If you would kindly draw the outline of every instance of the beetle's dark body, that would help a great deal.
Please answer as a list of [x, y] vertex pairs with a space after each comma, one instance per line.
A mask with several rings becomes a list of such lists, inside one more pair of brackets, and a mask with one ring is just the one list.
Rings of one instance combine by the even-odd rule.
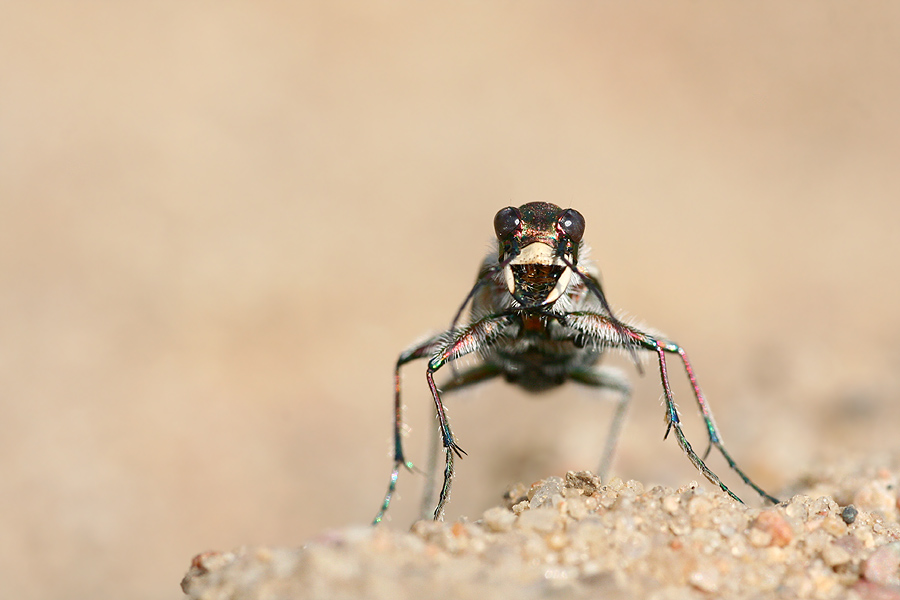
[[[413, 360], [430, 358], [425, 375], [435, 403], [445, 455], [444, 483], [433, 518], [440, 519], [453, 482], [453, 457], [465, 454], [454, 439], [433, 374], [449, 363], [455, 375], [444, 386], [444, 393], [499, 376], [531, 393], [542, 392], [570, 381], [597, 388], [609, 388], [620, 393], [620, 401], [610, 429], [600, 470], [602, 478], [610, 464], [630, 391], [628, 385], [620, 377], [597, 367], [604, 350], [615, 347], [630, 353], [637, 363], [637, 351], [651, 351], [657, 356], [666, 405], [667, 435], [671, 429], [685, 454], [705, 476], [733, 498], [739, 501], [694, 451], [683, 434], [668, 380], [665, 354], [678, 354], [689, 379], [707, 429], [710, 447], [716, 447], [742, 479], [764, 498], [778, 502], [751, 481], [739, 468], [727, 452], [684, 350], [676, 343], [615, 318], [602, 290], [595, 269], [580, 258], [585, 222], [579, 212], [536, 201], [517, 208], [508, 206], [497, 213], [494, 224], [498, 247], [487, 256], [472, 289], [447, 331], [412, 347], [399, 356], [395, 373], [394, 431], [394, 466], [388, 490], [375, 522], [381, 521], [389, 506], [401, 467], [414, 468], [404, 456], [401, 435], [400, 367]], [[481, 359], [474, 367], [457, 371], [455, 360], [476, 351]], [[460, 318], [471, 300], [468, 319], [460, 326]]]
[[[589, 369], [599, 362], [602, 351], [597, 345], [586, 345], [584, 336], [579, 336], [578, 331], [564, 325], [561, 320], [570, 311], [603, 310], [582, 281], [569, 275], [563, 287], [560, 281], [570, 268], [562, 264], [509, 264], [509, 277], [515, 283], [511, 286], [500, 264], [514, 250], [513, 245], [498, 241], [498, 248], [489, 253], [482, 264], [476, 282], [485, 281], [473, 296], [469, 324], [486, 315], [509, 313], [503, 334], [490, 344], [482, 345], [480, 355], [485, 365], [494, 366], [507, 382], [517, 385], [530, 392], [541, 392], [563, 384], [575, 373]], [[563, 211], [550, 203], [530, 203], [519, 208], [523, 225], [515, 245], [526, 247], [536, 243], [556, 251], [559, 243], [556, 225]], [[596, 272], [590, 264], [582, 260], [581, 268], [591, 280], [596, 281]], [[576, 257], [585, 251], [580, 240], [570, 244], [568, 250]], [[562, 288], [555, 299], [548, 301], [559, 284]]]
[[[551, 309], [544, 307], [519, 308], [510, 317], [503, 334], [491, 345], [481, 350], [480, 355], [484, 365], [494, 365], [506, 381], [533, 393], [542, 392], [564, 384], [572, 372], [587, 369], [598, 364], [603, 351], [595, 346], [586, 346], [578, 337], [578, 332], [564, 326], [549, 314], [560, 309], [555, 306]], [[494, 280], [485, 285], [483, 291], [473, 298], [471, 314], [476, 315], [495, 314], [511, 308], [510, 296], [503, 282]], [[572, 308], [581, 310], [586, 308], [586, 291], [582, 283], [572, 281], [570, 295]], [[498, 265], [496, 258], [490, 255], [485, 262], [485, 267]]]

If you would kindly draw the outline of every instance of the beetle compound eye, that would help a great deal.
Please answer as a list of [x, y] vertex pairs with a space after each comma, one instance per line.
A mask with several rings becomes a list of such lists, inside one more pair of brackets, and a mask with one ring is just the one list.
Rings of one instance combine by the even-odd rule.
[[559, 228], [569, 237], [572, 242], [576, 244], [580, 242], [583, 236], [585, 228], [585, 221], [583, 216], [577, 211], [571, 208], [565, 210], [559, 218], [558, 223]]
[[496, 215], [494, 219], [494, 227], [497, 238], [502, 241], [507, 240], [521, 229], [521, 213], [516, 207], [507, 207], [500, 210]]

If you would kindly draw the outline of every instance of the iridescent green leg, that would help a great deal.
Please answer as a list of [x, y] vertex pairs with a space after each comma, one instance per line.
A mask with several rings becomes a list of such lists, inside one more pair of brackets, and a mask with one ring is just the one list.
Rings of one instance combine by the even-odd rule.
[[609, 473], [631, 395], [631, 388], [626, 379], [617, 370], [598, 368], [578, 369], [569, 373], [570, 378], [576, 382], [593, 387], [610, 389], [618, 392], [615, 412], [607, 436], [598, 472], [601, 481], [606, 481]]
[[[428, 461], [426, 471], [426, 481], [421, 504], [420, 514], [422, 519], [426, 519], [432, 516], [431, 512], [434, 505], [434, 497], [437, 469], [437, 459], [441, 440], [439, 427], [431, 427]], [[464, 371], [444, 385], [442, 390], [443, 394], [482, 382], [499, 375], [500, 371], [496, 366], [484, 364]]]
[[442, 436], [442, 442], [445, 449], [445, 464], [444, 479], [438, 504], [433, 514], [434, 520], [442, 520], [444, 507], [449, 497], [451, 484], [454, 473], [454, 453], [461, 458], [466, 454], [457, 444], [450, 428], [449, 422], [438, 390], [434, 382], [433, 376], [436, 369], [433, 365], [436, 361], [433, 359], [428, 368], [426, 375], [427, 382], [432, 393]]
[[668, 379], [665, 355], [665, 348], [662, 342], [656, 342], [656, 350], [658, 357], [661, 378], [665, 396], [667, 428], [664, 438], [668, 436], [669, 432], [674, 430], [678, 443], [693, 465], [712, 483], [716, 485], [733, 499], [743, 504], [742, 500], [725, 485], [714, 472], [710, 470], [692, 448], [682, 430], [679, 416], [676, 409]]
[[401, 380], [400, 373], [401, 367], [407, 363], [433, 354], [435, 348], [440, 342], [440, 336], [435, 336], [422, 344], [411, 348], [403, 352], [398, 359], [395, 369], [394, 432], [394, 462], [388, 487], [382, 505], [373, 521], [373, 525], [377, 524], [382, 521], [389, 507], [395, 492], [401, 467], [411, 470], [415, 469], [414, 464], [405, 458], [402, 443], [402, 435], [403, 425], [401, 395]]
[[678, 354], [682, 362], [689, 379], [707, 429], [709, 444], [703, 456], [705, 460], [714, 445], [723, 456], [730, 468], [738, 474], [744, 483], [752, 487], [760, 496], [777, 505], [780, 501], [766, 492], [750, 479], [735, 462], [725, 448], [722, 438], [705, 397], [700, 389], [685, 350], [676, 343], [669, 341], [661, 342], [666, 352]]
[[707, 429], [710, 446], [716, 447], [723, 456], [730, 467], [740, 476], [743, 481], [765, 499], [774, 503], [780, 502], [756, 485], [738, 466], [724, 447], [710, 408], [700, 389], [684, 350], [674, 342], [658, 339], [631, 326], [615, 322], [606, 316], [588, 311], [579, 311], [566, 314], [564, 320], [565, 325], [583, 334], [587, 340], [603, 347], [640, 347], [658, 354], [661, 377], [666, 399], [666, 413], [668, 424], [666, 435], [674, 428], [679, 445], [697, 469], [708, 479], [734, 498], [739, 500], [705, 464], [703, 459], [694, 451], [683, 434], [668, 380], [665, 361], [666, 353], [678, 354], [685, 368]]
[[[420, 506], [420, 519], [424, 520], [432, 517], [432, 507], [434, 504], [435, 486], [437, 474], [437, 463], [439, 450], [441, 446], [441, 429], [432, 425], [430, 428], [428, 452], [428, 457], [426, 469], [426, 479]], [[435, 419], [438, 415], [435, 411]]]
[[454, 454], [461, 458], [465, 453], [457, 444], [451, 431], [439, 391], [434, 382], [434, 373], [448, 363], [472, 352], [483, 349], [493, 343], [503, 332], [511, 318], [508, 314], [486, 316], [456, 333], [434, 356], [429, 363], [426, 373], [426, 379], [434, 401], [442, 438], [442, 443], [445, 450], [445, 462], [444, 479], [438, 502], [433, 515], [434, 520], [442, 520], [444, 508], [449, 498], [454, 471], [453, 466]]

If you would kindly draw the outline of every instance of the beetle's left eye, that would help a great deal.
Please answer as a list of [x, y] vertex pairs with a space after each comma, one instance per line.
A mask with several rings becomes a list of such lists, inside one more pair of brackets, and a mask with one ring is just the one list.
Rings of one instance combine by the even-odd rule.
[[569, 237], [572, 242], [576, 244], [580, 242], [583, 236], [585, 228], [585, 221], [583, 217], [577, 210], [569, 208], [564, 211], [558, 220], [558, 227]]
[[497, 213], [494, 220], [494, 227], [497, 238], [501, 241], [506, 241], [521, 230], [522, 217], [520, 211], [514, 207], [506, 207]]

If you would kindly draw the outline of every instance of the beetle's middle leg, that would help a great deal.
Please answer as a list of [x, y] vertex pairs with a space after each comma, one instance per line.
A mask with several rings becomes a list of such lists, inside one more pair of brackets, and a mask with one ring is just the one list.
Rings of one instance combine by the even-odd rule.
[[721, 452], [732, 469], [750, 486], [766, 500], [777, 503], [777, 499], [768, 494], [746, 476], [724, 448], [709, 406], [698, 385], [689, 361], [683, 349], [675, 343], [644, 332], [632, 326], [613, 323], [608, 316], [588, 311], [575, 311], [563, 316], [564, 324], [585, 336], [588, 341], [602, 347], [635, 347], [654, 352], [657, 356], [666, 412], [667, 427], [665, 437], [674, 430], [677, 442], [692, 464], [711, 482], [736, 501], [742, 502], [705, 463], [703, 459], [693, 449], [683, 433], [680, 420], [669, 383], [666, 354], [678, 354], [687, 374], [706, 425], [710, 444]]
[[616, 406], [607, 436], [602, 456], [599, 465], [598, 474], [601, 480], [605, 482], [610, 470], [616, 447], [621, 433], [624, 420], [631, 397], [631, 387], [625, 375], [617, 369], [610, 367], [595, 367], [591, 368], [580, 368], [570, 372], [569, 377], [575, 382], [592, 387], [612, 390], [617, 393]]

